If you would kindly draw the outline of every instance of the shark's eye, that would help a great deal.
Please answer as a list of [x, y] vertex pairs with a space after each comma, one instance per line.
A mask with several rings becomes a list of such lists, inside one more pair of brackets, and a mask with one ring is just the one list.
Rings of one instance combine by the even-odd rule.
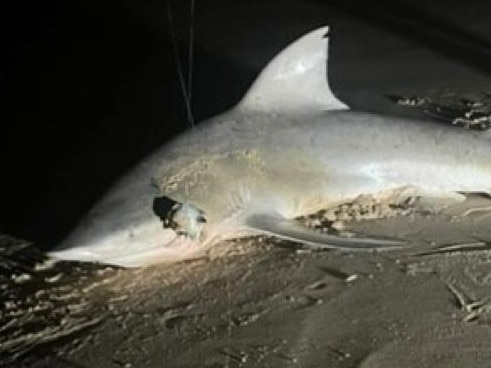
[[190, 238], [197, 241], [203, 228], [207, 221], [204, 212], [190, 204], [177, 202], [167, 197], [163, 196], [154, 199], [153, 208], [154, 212], [163, 222], [164, 228], [169, 228], [175, 230], [177, 234]]
[[163, 197], [158, 197], [154, 198], [153, 205], [153, 212], [165, 223], [167, 217], [169, 212], [179, 203], [165, 196], [161, 196]]

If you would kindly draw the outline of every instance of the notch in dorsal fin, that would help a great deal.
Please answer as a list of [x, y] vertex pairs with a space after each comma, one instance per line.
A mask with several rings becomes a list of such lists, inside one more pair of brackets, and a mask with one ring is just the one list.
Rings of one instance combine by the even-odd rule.
[[330, 89], [327, 77], [328, 51], [328, 35], [329, 27], [326, 26], [313, 31], [303, 36], [282, 50], [262, 71], [238, 106], [248, 110], [263, 110], [289, 111], [328, 110], [347, 109], [347, 106], [336, 98]]

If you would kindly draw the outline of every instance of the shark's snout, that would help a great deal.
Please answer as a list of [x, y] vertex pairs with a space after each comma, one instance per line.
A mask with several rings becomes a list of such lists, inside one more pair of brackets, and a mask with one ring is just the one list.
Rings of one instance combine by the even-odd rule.
[[64, 260], [72, 260], [107, 263], [127, 267], [132, 267], [163, 262], [189, 258], [190, 253], [196, 250], [196, 243], [179, 236], [172, 229], [164, 229], [161, 223], [157, 221], [144, 223], [133, 227], [91, 237], [83, 234], [74, 234], [70, 237], [56, 250], [49, 252], [50, 256]]
[[[96, 211], [89, 215], [69, 237], [56, 249], [48, 253], [52, 257], [63, 260], [70, 260], [105, 263], [126, 267], [136, 267], [149, 264], [173, 262], [191, 258], [199, 251], [197, 240], [202, 227], [200, 213], [167, 198], [163, 197], [154, 199], [153, 204], [151, 200], [140, 202], [139, 206], [134, 205], [128, 208], [124, 205], [128, 202], [110, 206], [110, 211]], [[166, 225], [166, 218], [172, 219], [174, 227]]]

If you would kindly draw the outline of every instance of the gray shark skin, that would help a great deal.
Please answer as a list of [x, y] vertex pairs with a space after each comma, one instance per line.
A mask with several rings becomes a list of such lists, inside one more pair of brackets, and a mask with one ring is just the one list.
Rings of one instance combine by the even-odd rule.
[[[405, 242], [397, 239], [349, 238], [313, 232], [291, 219], [334, 206], [363, 194], [384, 197], [410, 190], [421, 195], [440, 197], [455, 197], [461, 192], [491, 192], [491, 143], [486, 134], [461, 129], [432, 122], [381, 116], [350, 110], [331, 93], [327, 80], [327, 26], [307, 34], [290, 45], [268, 64], [241, 102], [235, 108], [200, 124], [154, 152], [111, 188], [68, 238], [49, 255], [59, 259], [98, 262], [127, 267], [137, 267], [157, 263], [177, 261], [198, 256], [211, 246], [226, 239], [257, 234], [267, 234], [304, 243], [313, 247], [362, 250], [403, 246]], [[178, 203], [163, 217], [155, 213], [155, 198], [167, 197]]]

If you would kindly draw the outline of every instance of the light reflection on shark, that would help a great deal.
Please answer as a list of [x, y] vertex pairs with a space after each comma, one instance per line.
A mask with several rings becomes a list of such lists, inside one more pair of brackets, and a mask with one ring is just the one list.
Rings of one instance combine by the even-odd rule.
[[491, 143], [485, 133], [474, 132], [427, 121], [417, 121], [352, 111], [335, 97], [329, 88], [327, 78], [328, 28], [324, 27], [309, 33], [287, 47], [266, 66], [243, 99], [235, 108], [200, 124], [159, 149], [143, 161], [111, 188], [74, 231], [51, 255], [60, 259], [98, 262], [131, 267], [193, 258], [221, 240], [257, 234], [267, 234], [296, 241], [313, 247], [358, 250], [398, 247], [406, 244], [404, 240], [360, 237], [345, 237], [315, 232], [304, 227], [293, 219], [351, 200], [361, 194], [387, 196], [407, 188], [420, 195], [440, 197], [458, 197], [460, 192], [491, 192]]

